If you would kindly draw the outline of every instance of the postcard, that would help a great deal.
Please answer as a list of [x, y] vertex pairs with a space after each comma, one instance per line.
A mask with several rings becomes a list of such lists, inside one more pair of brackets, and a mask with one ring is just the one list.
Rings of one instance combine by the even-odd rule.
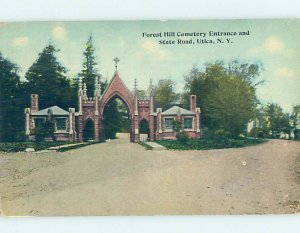
[[166, 20], [47, 22], [0, 22], [0, 215], [5, 216], [64, 216], [195, 215], [220, 214], [224, 215], [257, 214], [295, 214], [300, 212], [300, 74], [299, 19], [279, 19], [259, 20]]

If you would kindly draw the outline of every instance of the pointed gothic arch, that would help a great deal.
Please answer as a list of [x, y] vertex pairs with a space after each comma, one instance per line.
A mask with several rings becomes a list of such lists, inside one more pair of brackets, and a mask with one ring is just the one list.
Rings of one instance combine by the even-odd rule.
[[94, 121], [90, 118], [89, 118], [85, 121], [84, 125], [83, 136], [85, 141], [92, 140], [96, 139], [95, 138], [95, 125]]

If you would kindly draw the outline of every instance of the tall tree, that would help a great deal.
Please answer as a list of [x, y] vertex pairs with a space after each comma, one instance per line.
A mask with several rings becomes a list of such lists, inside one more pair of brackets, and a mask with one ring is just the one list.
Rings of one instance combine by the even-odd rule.
[[164, 80], [160, 80], [155, 88], [156, 97], [156, 101], [157, 107], [159, 107], [165, 110], [168, 108], [177, 101], [178, 101], [180, 96], [179, 94], [175, 92], [175, 82], [170, 79], [162, 79]]
[[211, 122], [219, 133], [225, 135], [229, 137], [239, 137], [239, 135], [245, 132], [247, 123], [254, 117], [255, 109], [256, 105], [255, 98], [255, 89], [246, 82], [238, 77], [230, 75], [228, 75], [221, 78], [218, 82], [214, 92], [209, 95], [206, 104], [206, 113], [209, 118], [210, 116]]
[[228, 79], [228, 77], [236, 77], [244, 81], [248, 85], [254, 88], [260, 83], [256, 83], [256, 79], [259, 75], [262, 69], [262, 65], [258, 64], [245, 63], [235, 60], [227, 64], [223, 61], [216, 61], [212, 63], [207, 63], [202, 71], [198, 67], [193, 67], [191, 71], [185, 76], [184, 101], [187, 108], [189, 104], [188, 99], [189, 95], [193, 94], [197, 96], [197, 104], [201, 109], [202, 124], [207, 127], [212, 128], [214, 127], [214, 121], [211, 114], [207, 114], [208, 100], [215, 94], [219, 88], [220, 80], [224, 79], [222, 78]]
[[21, 140], [24, 133], [24, 117], [23, 113], [25, 104], [23, 94], [22, 96], [23, 88], [19, 74], [18, 75], [19, 68], [9, 60], [7, 59], [0, 53], [0, 141], [16, 141]]
[[83, 68], [80, 74], [81, 77], [83, 82], [86, 83], [87, 87], [87, 95], [91, 98], [94, 94], [94, 88], [95, 80], [96, 78], [100, 79], [101, 75], [98, 72], [97, 67], [96, 69], [97, 61], [96, 63], [95, 49], [92, 42], [92, 37], [90, 36], [86, 44], [85, 51], [83, 52], [84, 58], [83, 64]]
[[39, 94], [39, 100], [40, 108], [43, 108], [51, 106], [56, 105], [65, 109], [72, 106], [72, 92], [70, 84], [70, 80], [66, 77], [66, 68], [57, 60], [56, 53], [60, 51], [51, 44], [48, 44], [39, 55], [37, 59], [34, 63], [29, 69], [25, 75], [25, 78], [28, 80], [27, 87], [29, 93], [34, 93]]

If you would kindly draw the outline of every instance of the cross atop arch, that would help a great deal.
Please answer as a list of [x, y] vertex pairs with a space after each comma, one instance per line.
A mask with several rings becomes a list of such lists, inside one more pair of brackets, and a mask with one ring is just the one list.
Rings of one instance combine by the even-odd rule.
[[118, 69], [118, 62], [121, 60], [117, 57], [116, 56], [113, 60], [115, 63], [116, 72]]

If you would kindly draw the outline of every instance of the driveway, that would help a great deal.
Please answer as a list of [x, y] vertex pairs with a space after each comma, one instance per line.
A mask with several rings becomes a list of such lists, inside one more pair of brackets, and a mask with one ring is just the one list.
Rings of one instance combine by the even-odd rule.
[[54, 152], [41, 154], [29, 153], [0, 154], [0, 189], [2, 214], [7, 215], [181, 215], [204, 214], [279, 214], [300, 212], [299, 206], [300, 196], [300, 142], [273, 140], [263, 144], [246, 148], [202, 151], [146, 151], [141, 145], [129, 143], [129, 135], [122, 135], [119, 139], [100, 144], [96, 144], [63, 153]]

